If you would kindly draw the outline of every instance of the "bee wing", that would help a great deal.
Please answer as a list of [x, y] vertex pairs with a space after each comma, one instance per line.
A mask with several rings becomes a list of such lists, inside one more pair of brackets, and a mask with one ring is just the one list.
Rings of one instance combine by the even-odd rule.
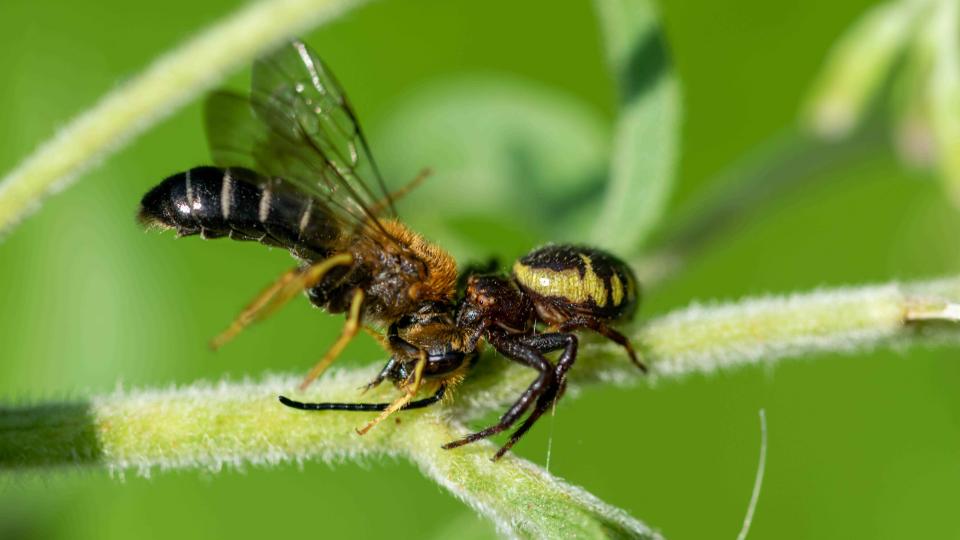
[[[221, 166], [243, 166], [282, 180], [287, 188], [310, 196], [327, 207], [345, 225], [352, 224], [372, 235], [390, 238], [379, 222], [377, 208], [393, 216], [393, 206], [356, 117], [343, 91], [323, 62], [302, 42], [295, 40], [254, 63], [250, 97], [222, 91], [212, 93], [206, 101], [205, 114], [207, 136], [214, 162]], [[374, 188], [365, 179], [373, 180]]]

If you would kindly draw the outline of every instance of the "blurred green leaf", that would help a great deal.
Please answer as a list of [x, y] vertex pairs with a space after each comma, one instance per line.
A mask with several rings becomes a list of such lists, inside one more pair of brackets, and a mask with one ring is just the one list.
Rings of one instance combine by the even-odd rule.
[[887, 80], [895, 63], [912, 37], [921, 15], [929, 2], [909, 1], [887, 2], [872, 8], [852, 25], [833, 48], [814, 86], [804, 121], [813, 131], [822, 136], [832, 138], [845, 136], [859, 124], [868, 105]]
[[[584, 201], [599, 197], [607, 150], [606, 131], [598, 114], [578, 101], [554, 90], [507, 78], [477, 76], [437, 82], [422, 89], [398, 105], [377, 134], [375, 144], [380, 162], [394, 183], [414, 176], [426, 166], [434, 172], [410, 198], [417, 202], [427, 200], [444, 202], [433, 206], [417, 204], [417, 208], [430, 207], [430, 213], [404, 213], [402, 200], [399, 209], [407, 220], [458, 255], [477, 257], [496, 247], [502, 255], [516, 255], [545, 240], [561, 240], [558, 225], [578, 222], [574, 213], [584, 208]], [[498, 246], [489, 246], [490, 229], [500, 230]]]
[[960, 8], [957, 1], [944, 1], [939, 4], [934, 14], [930, 27], [931, 39], [936, 45], [937, 54], [932, 69], [930, 84], [930, 105], [932, 122], [937, 146], [937, 157], [947, 192], [955, 206], [960, 206], [960, 35]]
[[596, 5], [605, 38], [608, 60], [618, 84], [620, 103], [620, 114], [615, 128], [609, 182], [598, 219], [593, 229], [592, 242], [628, 256], [639, 250], [653, 228], [659, 221], [669, 200], [678, 152], [681, 116], [680, 89], [672, 69], [665, 41], [654, 8], [650, 2], [622, 0], [598, 0]]
[[929, 32], [921, 31], [919, 35], [911, 41], [904, 55], [900, 74], [891, 82], [891, 94], [894, 128], [894, 140], [899, 158], [909, 165], [926, 168], [932, 166], [936, 158], [935, 140], [929, 88], [933, 66], [937, 57], [936, 44]]
[[960, 206], [960, 36], [960, 0], [900, 0], [874, 7], [858, 20], [833, 49], [815, 87], [805, 121], [815, 133], [827, 139], [846, 137], [863, 121], [864, 113], [870, 102], [880, 94], [887, 82], [892, 89], [890, 98], [894, 127], [893, 132], [900, 158], [911, 165], [937, 169], [946, 193], [955, 206]]

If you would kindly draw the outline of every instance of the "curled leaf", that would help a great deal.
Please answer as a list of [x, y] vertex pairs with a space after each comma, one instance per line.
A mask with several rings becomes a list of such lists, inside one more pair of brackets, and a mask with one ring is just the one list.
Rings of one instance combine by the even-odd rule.
[[956, 1], [945, 1], [940, 3], [933, 17], [930, 28], [931, 38], [936, 44], [937, 55], [933, 64], [930, 83], [930, 106], [932, 123], [936, 141], [937, 159], [947, 191], [955, 206], [960, 206], [960, 7]]
[[913, 36], [928, 2], [907, 0], [889, 2], [872, 8], [853, 25], [833, 48], [814, 86], [804, 119], [809, 128], [822, 137], [837, 138], [846, 136], [856, 127], [863, 117], [867, 107], [890, 75], [895, 63]]
[[599, 214], [592, 233], [592, 242], [628, 257], [637, 252], [665, 211], [670, 196], [678, 154], [681, 108], [679, 85], [673, 72], [665, 40], [652, 3], [646, 1], [598, 0], [596, 5], [605, 41], [609, 64], [618, 84], [620, 99], [620, 109], [614, 132], [609, 182]]

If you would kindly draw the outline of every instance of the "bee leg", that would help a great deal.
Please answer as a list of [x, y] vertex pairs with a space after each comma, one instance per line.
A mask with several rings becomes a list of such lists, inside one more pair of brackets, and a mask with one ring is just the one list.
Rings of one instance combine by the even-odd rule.
[[361, 326], [362, 303], [365, 295], [361, 289], [356, 289], [354, 293], [348, 313], [347, 318], [340, 335], [337, 340], [307, 374], [299, 386], [299, 390], [305, 390], [309, 384], [325, 371], [339, 355], [346, 346], [358, 332]]
[[539, 351], [523, 342], [522, 336], [511, 336], [490, 333], [487, 337], [487, 341], [499, 352], [508, 358], [519, 363], [533, 368], [540, 372], [538, 376], [511, 407], [502, 415], [498, 423], [487, 428], [446, 444], [441, 448], [450, 449], [462, 446], [497, 434], [508, 429], [526, 412], [536, 399], [556, 385], [554, 367]]
[[393, 370], [401, 363], [397, 359], [398, 355], [407, 358], [422, 356], [425, 352], [399, 337], [398, 332], [397, 323], [391, 324], [385, 337], [380, 337], [381, 345], [391, 354], [391, 358], [374, 379], [362, 388], [362, 392], [366, 392], [382, 383], [386, 379], [391, 377]]
[[299, 268], [294, 268], [282, 274], [280, 278], [262, 291], [251, 303], [246, 306], [225, 331], [222, 332], [210, 342], [210, 347], [215, 350], [219, 349], [222, 345], [229, 341], [234, 337], [244, 328], [254, 321], [257, 315], [270, 300], [281, 289], [299, 273]]
[[370, 209], [371, 213], [375, 215], [379, 214], [385, 208], [392, 207], [393, 202], [403, 197], [421, 184], [432, 172], [430, 168], [424, 168], [409, 182], [395, 191], [375, 203]]
[[260, 321], [268, 317], [297, 294], [306, 288], [311, 287], [320, 281], [326, 273], [335, 267], [352, 263], [353, 259], [351, 255], [344, 253], [331, 257], [304, 269], [296, 268], [286, 272], [274, 283], [265, 289], [240, 313], [227, 329], [211, 340], [210, 345], [215, 351], [231, 340], [245, 328], [254, 322]]
[[607, 326], [597, 319], [584, 318], [582, 319], [573, 319], [562, 324], [559, 328], [559, 332], [568, 332], [575, 329], [582, 328], [587, 328], [596, 332], [624, 348], [632, 362], [644, 373], [648, 373], [648, 368], [644, 362], [639, 358], [628, 338], [618, 331]]
[[380, 341], [391, 354], [391, 358], [374, 379], [362, 388], [362, 392], [366, 392], [380, 384], [389, 377], [399, 363], [396, 358], [398, 353], [402, 354], [406, 357], [415, 357], [421, 354], [421, 350], [400, 338], [397, 334], [396, 324], [392, 324], [389, 329], [387, 339]]
[[420, 358], [417, 362], [410, 380], [404, 386], [404, 394], [395, 400], [374, 419], [362, 427], [356, 430], [358, 435], [363, 435], [395, 412], [404, 408], [413, 400], [419, 390], [423, 380], [423, 374], [427, 361], [427, 356], [425, 351], [421, 351]]
[[380, 385], [391, 373], [395, 368], [398, 363], [395, 358], [391, 358], [384, 366], [374, 379], [363, 387], [361, 389], [361, 393], [364, 393]]

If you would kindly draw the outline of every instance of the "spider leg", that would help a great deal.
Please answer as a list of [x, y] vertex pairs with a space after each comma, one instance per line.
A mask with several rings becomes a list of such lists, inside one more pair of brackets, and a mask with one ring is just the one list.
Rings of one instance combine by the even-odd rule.
[[648, 373], [648, 368], [644, 362], [639, 358], [628, 338], [618, 331], [609, 327], [599, 320], [590, 318], [576, 318], [563, 323], [557, 328], [561, 332], [569, 332], [576, 329], [583, 328], [587, 328], [596, 332], [624, 348], [632, 362], [644, 373]]
[[513, 434], [507, 442], [493, 456], [492, 461], [496, 461], [512, 448], [516, 443], [553, 404], [559, 399], [566, 387], [566, 374], [575, 361], [578, 348], [578, 340], [574, 334], [566, 333], [555, 333], [551, 334], [530, 335], [524, 336], [518, 341], [535, 348], [542, 354], [563, 348], [555, 369], [556, 384], [539, 396], [533, 411]]
[[511, 407], [503, 414], [497, 424], [459, 439], [443, 445], [444, 449], [456, 448], [496, 434], [508, 429], [526, 412], [536, 399], [556, 385], [554, 366], [534, 347], [528, 345], [523, 342], [523, 336], [511, 336], [498, 333], [492, 333], [487, 336], [487, 341], [500, 353], [512, 360], [535, 369], [539, 372], [538, 376]]
[[519, 338], [519, 341], [543, 354], [562, 349], [564, 349], [557, 361], [555, 369], [555, 376], [558, 383], [562, 383], [565, 379], [566, 374], [572, 366], [576, 359], [578, 348], [578, 341], [577, 336], [571, 333], [562, 332], [558, 333], [550, 333], [531, 335], [524, 335]]

